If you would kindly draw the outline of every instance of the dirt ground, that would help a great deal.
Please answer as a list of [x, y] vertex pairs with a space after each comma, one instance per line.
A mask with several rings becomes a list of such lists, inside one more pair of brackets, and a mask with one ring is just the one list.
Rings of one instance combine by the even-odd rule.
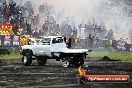
[[[79, 85], [76, 80], [77, 70], [77, 68], [76, 67], [72, 67], [66, 68], [62, 67], [62, 63], [61, 62], [57, 62], [54, 60], [48, 60], [46, 66], [38, 66], [36, 62], [35, 62], [30, 66], [27, 67], [22, 65], [20, 60], [5, 60], [0, 63], [0, 88], [132, 88], [132, 81], [129, 83], [124, 84], [122, 83], [114, 84], [110, 83], [104, 84], [98, 83]], [[89, 65], [87, 74], [129, 74], [131, 77], [132, 75], [132, 62], [113, 61], [109, 62], [107, 61], [91, 61], [87, 60], [86, 62], [85, 60], [85, 66]]]

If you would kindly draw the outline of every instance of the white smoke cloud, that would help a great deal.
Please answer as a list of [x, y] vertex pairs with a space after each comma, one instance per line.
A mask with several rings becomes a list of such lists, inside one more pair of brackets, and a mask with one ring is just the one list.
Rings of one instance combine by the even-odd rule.
[[62, 11], [63, 11], [62, 16], [60, 18], [61, 20], [59, 21], [62, 21], [66, 19], [68, 17], [72, 18], [72, 21], [76, 23], [76, 26], [83, 22], [87, 22], [88, 21], [93, 19], [91, 18], [95, 18], [95, 21], [98, 23], [104, 23], [107, 27], [109, 29], [111, 28], [116, 32], [122, 33], [123, 30], [123, 33], [127, 33], [130, 28], [127, 27], [128, 22], [128, 18], [126, 14], [123, 11], [123, 9], [126, 5], [122, 2], [118, 5], [116, 5], [116, 4], [112, 6], [111, 4], [111, 0], [13, 0], [16, 1], [18, 3], [28, 1], [32, 1], [32, 3], [34, 7], [36, 14], [38, 13], [38, 9], [40, 5], [41, 5], [45, 2], [46, 2], [51, 5], [53, 5], [54, 9], [56, 13], [56, 14]]

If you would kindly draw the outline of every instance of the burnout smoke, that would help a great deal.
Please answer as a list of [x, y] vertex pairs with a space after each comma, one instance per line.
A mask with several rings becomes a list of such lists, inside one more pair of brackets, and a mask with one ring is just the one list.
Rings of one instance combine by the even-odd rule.
[[127, 5], [123, 2], [126, 0], [39, 0], [39, 3], [38, 0], [13, 0], [16, 1], [18, 3], [23, 3], [27, 1], [31, 1], [34, 7], [33, 7], [35, 11], [36, 14], [39, 13], [38, 9], [40, 5], [41, 5], [46, 2], [48, 4], [53, 6], [54, 12], [52, 15], [54, 16], [59, 24], [61, 24], [61, 22], [65, 20], [69, 21], [69, 24], [77, 26], [82, 23], [87, 23], [94, 18], [94, 21], [99, 24], [104, 25], [105, 25], [108, 30], [111, 29], [112, 29], [117, 33], [122, 33], [122, 30], [124, 34], [128, 34], [129, 29], [131, 29], [132, 28], [128, 26], [129, 21], [128, 14], [129, 13], [125, 12], [125, 9]]

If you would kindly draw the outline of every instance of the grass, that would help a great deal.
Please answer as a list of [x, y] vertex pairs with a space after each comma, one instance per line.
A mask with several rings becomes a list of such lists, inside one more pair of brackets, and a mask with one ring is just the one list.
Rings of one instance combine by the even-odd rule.
[[103, 56], [107, 56], [113, 59], [119, 60], [119, 59], [123, 61], [132, 61], [132, 52], [126, 52], [120, 51], [122, 52], [116, 51], [112, 52], [90, 52], [88, 57], [94, 58], [98, 59], [96, 58], [102, 58]]
[[[91, 51], [93, 52], [88, 53], [89, 55], [87, 56], [93, 59], [103, 58], [101, 57], [106, 56], [107, 56], [113, 59], [115, 59], [119, 60], [119, 59], [123, 61], [132, 61], [132, 52], [120, 52], [116, 51], [110, 52], [106, 51], [108, 52], [97, 52]], [[21, 56], [19, 52], [17, 53], [12, 53], [9, 55], [0, 55], [0, 59], [21, 59], [22, 58], [22, 54]]]
[[22, 54], [21, 56], [20, 53], [13, 53], [15, 52], [11, 53], [10, 55], [0, 55], [0, 59], [18, 59], [22, 58]]

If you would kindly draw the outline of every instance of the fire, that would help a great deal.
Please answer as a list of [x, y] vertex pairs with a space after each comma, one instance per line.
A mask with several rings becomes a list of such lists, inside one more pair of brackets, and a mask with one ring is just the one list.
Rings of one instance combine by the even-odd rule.
[[80, 75], [83, 76], [86, 74], [85, 70], [81, 67], [83, 66], [80, 66], [78, 70]]

